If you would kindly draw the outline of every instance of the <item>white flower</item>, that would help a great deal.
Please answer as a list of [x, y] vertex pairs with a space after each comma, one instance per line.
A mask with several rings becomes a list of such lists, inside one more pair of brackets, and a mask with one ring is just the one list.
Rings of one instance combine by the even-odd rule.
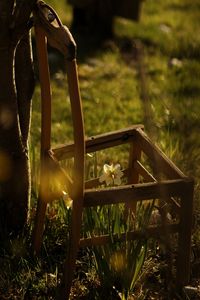
[[101, 183], [105, 181], [106, 185], [120, 185], [121, 183], [121, 178], [123, 175], [123, 171], [122, 173], [120, 164], [112, 165], [105, 164], [103, 168], [103, 175], [100, 176], [99, 181]]
[[156, 209], [157, 210], [153, 210], [150, 218], [150, 225], [154, 225], [162, 223], [161, 222], [161, 216], [158, 210]]
[[69, 197], [68, 193], [67, 193], [64, 191], [62, 191], [62, 198], [68, 210], [69, 209], [73, 206], [72, 205], [73, 200]]

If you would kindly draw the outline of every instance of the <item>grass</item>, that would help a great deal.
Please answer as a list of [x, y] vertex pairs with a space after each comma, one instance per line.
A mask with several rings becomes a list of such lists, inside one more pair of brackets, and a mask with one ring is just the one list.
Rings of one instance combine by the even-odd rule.
[[[199, 61], [200, 37], [198, 33], [200, 22], [200, 6], [198, 0], [168, 0], [162, 1], [146, 0], [143, 4], [141, 22], [136, 23], [120, 18], [115, 18], [115, 40], [105, 43], [102, 48], [94, 48], [91, 43], [85, 47], [83, 43], [78, 44], [78, 56], [81, 93], [82, 97], [86, 132], [88, 136], [124, 127], [138, 123], [144, 123], [147, 132], [172, 160], [188, 175], [195, 178], [195, 210], [196, 224], [193, 236], [193, 242], [195, 246], [200, 245], [200, 146], [200, 138], [199, 134], [200, 122], [199, 114], [200, 108], [199, 98], [200, 94], [200, 65]], [[65, 254], [66, 237], [68, 228], [66, 209], [56, 203], [48, 212], [42, 253], [41, 257], [33, 259], [29, 253], [31, 239], [30, 234], [30, 227], [21, 238], [8, 241], [0, 251], [0, 296], [4, 299], [56, 299], [56, 289], [62, 273], [62, 264]], [[62, 64], [53, 53], [50, 60], [52, 72], [53, 107], [52, 124], [52, 141], [53, 145], [67, 142], [72, 139], [71, 120], [68, 97], [66, 93], [67, 80], [61, 68], [54, 65], [58, 63]], [[73, 288], [73, 299], [94, 299], [90, 294], [92, 287], [99, 288], [100, 284], [95, 274], [93, 265], [91, 265], [90, 256], [87, 251], [81, 253], [77, 265], [77, 271]], [[33, 107], [30, 146], [32, 158], [33, 182], [33, 204], [37, 193], [38, 166], [40, 135], [40, 111], [39, 88], [37, 83], [33, 100]], [[163, 283], [163, 278], [158, 267], [163, 263], [156, 258], [146, 262], [148, 278], [156, 283]], [[48, 3], [55, 7], [62, 20], [68, 25], [71, 21], [71, 7], [64, 1], [52, 1]], [[119, 155], [120, 151], [102, 153], [97, 159], [99, 168], [106, 162], [112, 160], [123, 163], [126, 157]], [[155, 296], [157, 291], [152, 295], [151, 289], [142, 280], [139, 289], [145, 300]], [[138, 67], [138, 62], [135, 58], [135, 50], [138, 43], [142, 49], [142, 66]], [[144, 103], [143, 95], [144, 91], [148, 102], [148, 112]], [[96, 158], [88, 158], [94, 162]], [[197, 281], [199, 274], [193, 279]], [[151, 122], [146, 117], [147, 112]]]

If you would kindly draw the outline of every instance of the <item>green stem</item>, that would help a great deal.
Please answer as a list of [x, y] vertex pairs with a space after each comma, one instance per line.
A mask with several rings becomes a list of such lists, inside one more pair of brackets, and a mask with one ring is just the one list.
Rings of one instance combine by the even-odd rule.
[[129, 295], [129, 292], [125, 289], [123, 289], [122, 292], [122, 300], [127, 300]]

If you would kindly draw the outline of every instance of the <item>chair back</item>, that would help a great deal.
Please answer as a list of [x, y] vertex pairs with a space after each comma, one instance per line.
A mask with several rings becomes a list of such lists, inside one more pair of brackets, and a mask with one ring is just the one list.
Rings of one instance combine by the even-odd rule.
[[84, 192], [84, 179], [85, 157], [85, 142], [84, 125], [82, 107], [79, 87], [76, 58], [76, 44], [68, 28], [64, 26], [55, 11], [48, 5], [42, 1], [38, 1], [36, 10], [34, 15], [35, 21], [35, 28], [36, 42], [41, 90], [41, 113], [42, 117], [41, 122], [41, 157], [45, 157], [46, 153], [51, 150], [51, 91], [49, 70], [47, 48], [47, 42], [63, 54], [66, 64], [68, 83], [68, 89], [71, 107], [74, 142], [74, 166], [73, 170], [72, 181], [76, 181], [76, 187], [73, 191], [75, 199], [78, 193], [79, 195]]

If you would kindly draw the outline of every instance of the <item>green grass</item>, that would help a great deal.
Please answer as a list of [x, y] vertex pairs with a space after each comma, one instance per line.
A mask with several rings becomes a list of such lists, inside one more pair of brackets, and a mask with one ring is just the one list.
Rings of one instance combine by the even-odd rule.
[[101, 133], [110, 130], [120, 129], [123, 125], [124, 128], [141, 120], [141, 114], [139, 97], [137, 89], [137, 84], [133, 79], [135, 75], [135, 71], [127, 66], [122, 60], [119, 53], [110, 51], [110, 52], [101, 53], [97, 59], [87, 59], [87, 63], [80, 65], [80, 75], [81, 85], [80, 85], [83, 102], [83, 107], [85, 119], [86, 132], [88, 135]]
[[[144, 123], [147, 131], [170, 158], [188, 175], [195, 179], [195, 219], [200, 220], [200, 132], [200, 101], [200, 62], [200, 37], [198, 33], [200, 24], [200, 6], [198, 0], [169, 0], [161, 1], [147, 0], [143, 2], [142, 16], [139, 24], [119, 18], [115, 18], [115, 40], [106, 44], [103, 48], [94, 49], [92, 45], [87, 45], [88, 52], [78, 43], [78, 56], [81, 96], [82, 96], [86, 135], [89, 136], [117, 129], [138, 123]], [[68, 230], [65, 210], [56, 204], [54, 208], [57, 213], [56, 217], [52, 219], [52, 211], [49, 207], [42, 254], [40, 258], [33, 260], [29, 254], [30, 242], [30, 236], [7, 243], [5, 249], [1, 248], [0, 295], [9, 296], [15, 295], [19, 299], [54, 299], [56, 292], [56, 286], [61, 276], [62, 264], [65, 254], [66, 235]], [[52, 122], [52, 145], [69, 142], [72, 138], [71, 118], [67, 88], [67, 81], [63, 71], [58, 69], [52, 76], [53, 105]], [[33, 195], [33, 204], [37, 193], [38, 183], [38, 169], [40, 134], [40, 103], [39, 88], [37, 83], [33, 100], [33, 107], [30, 146], [32, 159]], [[99, 282], [88, 267], [90, 260], [87, 252], [82, 255], [83, 262], [78, 264], [74, 290], [80, 295], [87, 294], [90, 285], [99, 286]], [[51, 0], [50, 4], [55, 7], [62, 20], [69, 25], [71, 21], [71, 7], [64, 1]], [[123, 163], [126, 158], [117, 148], [115, 152], [101, 153], [97, 160], [100, 171], [104, 162], [111, 161]], [[137, 62], [134, 57], [134, 46], [139, 40], [143, 50], [142, 62], [145, 82], [145, 86], [142, 84]], [[144, 87], [149, 103], [148, 107], [151, 118], [151, 127], [146, 119], [144, 105], [141, 99], [141, 91]], [[200, 240], [199, 222], [197, 224], [193, 238], [195, 244], [199, 244]], [[95, 156], [87, 160], [95, 161]], [[21, 249], [21, 253], [15, 249]]]

